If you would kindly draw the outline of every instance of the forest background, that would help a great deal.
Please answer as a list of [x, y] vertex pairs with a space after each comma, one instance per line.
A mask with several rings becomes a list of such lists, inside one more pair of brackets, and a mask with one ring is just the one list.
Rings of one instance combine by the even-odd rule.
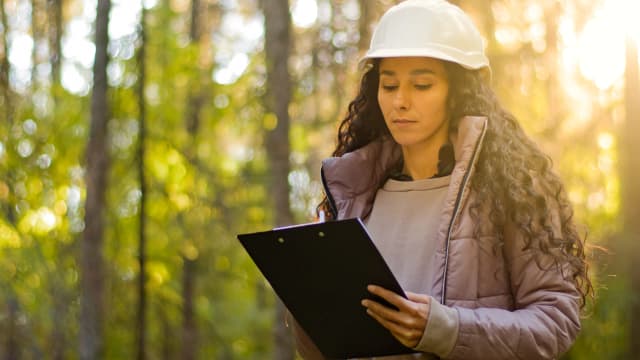
[[[276, 297], [236, 240], [235, 234], [312, 220], [322, 192], [319, 177], [320, 160], [332, 152], [337, 125], [358, 87], [357, 61], [367, 47], [373, 23], [394, 0], [0, 0], [0, 356], [5, 359], [291, 359], [295, 357]], [[504, 104], [518, 117], [526, 130], [553, 159], [575, 206], [575, 218], [590, 247], [588, 253], [597, 296], [583, 322], [583, 332], [565, 359], [629, 359], [640, 352], [640, 274], [631, 265], [640, 261], [640, 180], [640, 156], [635, 145], [640, 143], [640, 92], [637, 50], [640, 39], [640, 1], [630, 0], [454, 0], [473, 17], [484, 36], [493, 71], [493, 85]]]

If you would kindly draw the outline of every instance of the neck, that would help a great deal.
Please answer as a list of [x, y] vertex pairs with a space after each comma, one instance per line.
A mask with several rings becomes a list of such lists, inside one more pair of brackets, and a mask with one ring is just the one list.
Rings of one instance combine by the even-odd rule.
[[436, 141], [430, 141], [426, 143], [417, 144], [402, 147], [403, 157], [403, 173], [409, 175], [412, 179], [417, 180], [430, 178], [437, 174], [438, 170], [439, 152], [440, 148], [446, 143], [446, 137], [442, 137]]

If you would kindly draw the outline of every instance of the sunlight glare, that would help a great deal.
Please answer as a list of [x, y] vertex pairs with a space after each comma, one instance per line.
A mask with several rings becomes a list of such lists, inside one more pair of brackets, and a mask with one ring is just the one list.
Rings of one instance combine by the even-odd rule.
[[11, 64], [12, 70], [9, 81], [18, 92], [22, 92], [26, 90], [31, 83], [32, 67], [33, 67], [32, 56], [34, 45], [32, 37], [26, 33], [16, 32], [12, 32], [9, 37], [10, 41], [9, 54], [8, 59]]
[[214, 35], [214, 41], [216, 45], [216, 52], [215, 61], [217, 64], [216, 69], [212, 74], [214, 81], [220, 84], [227, 85], [234, 83], [246, 70], [249, 65], [250, 61], [248, 54], [253, 53], [260, 45], [263, 40], [264, 30], [264, 19], [260, 16], [255, 16], [247, 18], [237, 13], [230, 12], [224, 16], [220, 29], [220, 34], [224, 34], [224, 36]]
[[609, 88], [621, 78], [625, 69], [625, 38], [628, 33], [640, 46], [640, 24], [632, 17], [640, 12], [640, 3], [636, 0], [610, 0], [604, 2], [594, 15], [587, 23], [583, 31], [579, 36], [577, 53], [580, 71], [585, 77], [594, 82], [597, 87], [602, 90]]
[[64, 58], [71, 60], [80, 64], [89, 70], [93, 65], [95, 54], [95, 45], [92, 38], [92, 26], [88, 19], [73, 19], [67, 26], [66, 34], [62, 40], [62, 50]]
[[32, 66], [32, 54], [34, 43], [32, 37], [27, 34], [22, 33], [12, 36], [11, 45], [9, 52], [9, 60], [12, 66], [21, 70], [30, 70]]
[[151, 9], [158, 5], [158, 0], [143, 0], [143, 4], [146, 10]]
[[78, 95], [83, 96], [89, 93], [90, 89], [90, 83], [88, 79], [80, 72], [77, 66], [69, 64], [65, 62], [62, 66], [61, 77], [62, 86], [67, 90], [72, 93]]
[[57, 219], [55, 215], [49, 208], [44, 207], [40, 209], [39, 208], [38, 213], [39, 220], [37, 223], [41, 229], [48, 232], [54, 228], [57, 224]]
[[77, 186], [72, 186], [67, 189], [66, 199], [68, 210], [74, 213], [77, 212], [82, 204], [82, 194], [81, 189]]
[[111, 39], [121, 38], [136, 33], [139, 22], [139, 17], [142, 4], [138, 1], [124, 0], [119, 0], [117, 1], [113, 1], [112, 7], [110, 12], [109, 27], [109, 35]]
[[37, 235], [44, 235], [56, 228], [58, 224], [58, 219], [52, 210], [46, 207], [42, 207], [35, 211], [29, 211], [21, 220], [18, 227], [22, 232], [26, 233], [30, 232]]
[[600, 148], [604, 150], [608, 150], [611, 149], [614, 143], [614, 139], [613, 135], [607, 132], [603, 132], [598, 135], [598, 144]]
[[234, 55], [229, 63], [225, 66], [215, 71], [214, 78], [216, 82], [220, 84], [227, 85], [234, 83], [245, 71], [249, 64], [249, 57], [245, 53], [239, 53]]
[[303, 28], [308, 28], [314, 25], [317, 19], [318, 15], [318, 8], [316, 0], [297, 0], [294, 4], [291, 12], [292, 18], [293, 23], [297, 26]]

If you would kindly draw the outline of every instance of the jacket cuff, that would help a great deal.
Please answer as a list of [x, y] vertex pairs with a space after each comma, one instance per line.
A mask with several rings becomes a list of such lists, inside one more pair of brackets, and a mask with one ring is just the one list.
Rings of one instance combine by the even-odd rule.
[[443, 358], [450, 354], [454, 347], [457, 340], [459, 329], [459, 320], [458, 313], [455, 309], [441, 304], [431, 297], [430, 308], [427, 324], [420, 341], [414, 349], [423, 352], [433, 353]]

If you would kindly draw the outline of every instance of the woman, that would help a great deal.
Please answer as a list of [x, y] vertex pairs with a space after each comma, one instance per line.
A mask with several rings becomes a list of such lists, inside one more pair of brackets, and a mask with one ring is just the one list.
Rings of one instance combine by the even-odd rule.
[[[326, 197], [319, 207], [334, 219], [362, 217], [383, 256], [407, 294], [408, 300], [373, 284], [367, 289], [395, 306], [396, 310], [371, 300], [362, 300], [363, 309], [405, 345], [420, 352], [415, 355], [396, 356], [390, 358], [513, 359], [555, 359], [568, 350], [580, 330], [580, 311], [592, 289], [587, 273], [584, 246], [572, 222], [572, 210], [560, 179], [551, 171], [551, 162], [523, 132], [515, 118], [502, 108], [489, 85], [490, 71], [480, 35], [468, 17], [458, 8], [442, 0], [407, 0], [389, 9], [381, 19], [372, 38], [359, 91], [339, 129], [338, 144], [333, 157], [324, 161], [322, 171]], [[296, 325], [295, 330], [298, 349], [304, 358], [323, 358], [311, 340]]]

